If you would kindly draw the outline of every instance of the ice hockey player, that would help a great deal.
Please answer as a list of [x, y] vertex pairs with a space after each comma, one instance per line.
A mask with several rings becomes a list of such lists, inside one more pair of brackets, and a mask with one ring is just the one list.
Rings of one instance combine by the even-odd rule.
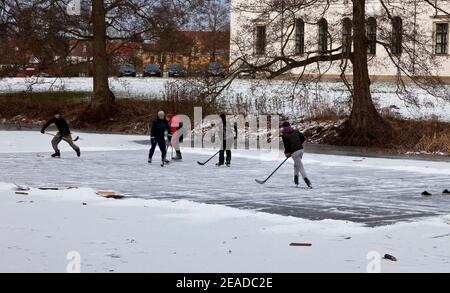
[[[219, 125], [219, 139], [221, 147], [219, 154], [219, 161], [215, 166], [223, 166], [225, 162], [227, 167], [230, 167], [231, 161], [231, 150], [234, 144], [234, 142], [237, 138], [238, 132], [236, 123], [233, 127], [226, 119], [226, 115], [222, 113], [220, 116], [221, 122]], [[225, 158], [225, 152], [226, 154], [226, 161]]]
[[71, 135], [71, 132], [67, 123], [65, 119], [61, 115], [60, 111], [54, 111], [54, 117], [45, 123], [41, 130], [41, 133], [44, 134], [46, 129], [52, 124], [55, 124], [58, 130], [58, 132], [52, 140], [52, 146], [55, 152], [55, 153], [51, 155], [54, 158], [60, 158], [60, 151], [58, 148], [59, 143], [63, 140], [67, 142], [73, 149], [76, 153], [79, 158], [81, 156], [81, 152], [79, 147], [75, 144]]
[[299, 174], [301, 174], [306, 185], [310, 188], [312, 188], [312, 184], [308, 178], [302, 162], [304, 151], [303, 144], [306, 140], [305, 136], [299, 131], [292, 128], [289, 122], [284, 122], [282, 125], [282, 140], [284, 145], [286, 158], [292, 157], [294, 161], [294, 181], [295, 185], [299, 186]]
[[164, 111], [159, 111], [156, 119], [149, 125], [151, 129], [150, 132], [150, 137], [151, 147], [149, 152], [148, 163], [152, 163], [152, 158], [157, 145], [161, 152], [161, 166], [165, 166], [163, 165], [170, 162], [166, 158], [167, 151], [165, 137], [166, 131], [170, 142], [171, 136], [171, 131], [168, 123], [166, 119]]
[[183, 122], [181, 122], [179, 116], [178, 116], [171, 114], [167, 114], [166, 118], [169, 124], [171, 130], [172, 136], [172, 138], [170, 144], [175, 150], [176, 152], [176, 156], [171, 158], [173, 159], [171, 160], [182, 160], [182, 155], [180, 145], [183, 142], [185, 131], [183, 127]]

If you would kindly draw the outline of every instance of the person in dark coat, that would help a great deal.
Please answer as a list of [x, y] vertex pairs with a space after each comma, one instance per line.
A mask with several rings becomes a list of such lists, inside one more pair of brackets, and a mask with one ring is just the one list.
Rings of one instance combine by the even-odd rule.
[[[216, 165], [220, 167], [224, 165], [224, 163], [229, 167], [231, 163], [231, 150], [233, 146], [238, 134], [237, 125], [235, 124], [232, 126], [226, 119], [225, 113], [220, 115], [221, 122], [219, 125], [219, 140], [221, 144], [221, 148], [219, 152], [219, 161]], [[226, 161], [225, 158], [225, 152], [226, 154]]]
[[151, 123], [150, 128], [151, 128], [150, 135], [151, 147], [149, 153], [148, 162], [152, 164], [152, 158], [157, 145], [161, 152], [162, 163], [166, 163], [170, 162], [166, 159], [167, 150], [166, 145], [165, 134], [167, 130], [168, 140], [170, 144], [171, 138], [171, 130], [168, 122], [166, 119], [164, 111], [159, 111], [156, 119]]
[[52, 146], [55, 152], [52, 157], [56, 158], [60, 158], [60, 151], [58, 147], [59, 143], [63, 140], [67, 142], [73, 149], [76, 153], [79, 158], [81, 156], [81, 152], [79, 147], [75, 144], [71, 135], [71, 132], [67, 123], [65, 119], [61, 115], [60, 111], [54, 111], [54, 117], [45, 123], [41, 130], [41, 133], [44, 134], [46, 129], [52, 124], [55, 124], [58, 130], [58, 132], [55, 136], [52, 141]]
[[309, 188], [312, 188], [312, 184], [308, 178], [302, 162], [302, 158], [304, 153], [304, 149], [303, 144], [306, 140], [305, 136], [299, 131], [292, 128], [289, 122], [284, 122], [282, 126], [282, 139], [285, 149], [285, 154], [287, 158], [291, 157], [294, 161], [294, 182], [298, 187], [299, 183], [299, 175], [301, 174], [305, 183], [306, 183]]

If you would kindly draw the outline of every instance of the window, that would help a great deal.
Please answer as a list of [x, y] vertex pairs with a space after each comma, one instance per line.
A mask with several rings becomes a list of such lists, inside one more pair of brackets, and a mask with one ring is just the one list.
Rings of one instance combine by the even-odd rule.
[[403, 32], [403, 28], [402, 19], [399, 17], [394, 17], [392, 20], [392, 35], [391, 50], [393, 55], [401, 55], [402, 53], [402, 46]]
[[0, 25], [0, 39], [5, 39], [7, 35], [7, 25], [2, 23]]
[[345, 18], [343, 19], [342, 38], [342, 52], [345, 53], [349, 53], [351, 52], [352, 40], [352, 22], [350, 18]]
[[257, 26], [256, 29], [256, 48], [255, 53], [259, 55], [261, 55], [265, 53], [266, 49], [266, 27], [264, 26]]
[[435, 39], [436, 37], [435, 52], [437, 54], [447, 54], [448, 52], [448, 23], [437, 23], [436, 26], [436, 34]]
[[328, 22], [325, 20], [327, 19], [321, 19], [318, 24], [319, 29], [318, 36], [318, 48], [319, 52], [323, 53], [328, 51]]
[[301, 19], [297, 19], [295, 25], [296, 25], [295, 30], [295, 52], [297, 55], [301, 55], [304, 54], [305, 50], [304, 40], [305, 32], [305, 25], [303, 20]]
[[368, 41], [368, 54], [372, 55], [376, 55], [376, 51], [377, 33], [377, 23], [375, 18], [371, 17], [369, 17], [367, 23], [367, 30], [366, 28]]

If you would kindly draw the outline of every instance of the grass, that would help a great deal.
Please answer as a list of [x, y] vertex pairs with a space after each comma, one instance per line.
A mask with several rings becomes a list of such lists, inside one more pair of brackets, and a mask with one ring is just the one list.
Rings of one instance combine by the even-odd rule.
[[394, 118], [388, 118], [388, 122], [393, 126], [396, 136], [393, 142], [399, 149], [414, 152], [441, 153], [450, 154], [450, 123], [437, 120], [438, 119], [418, 120]]
[[[183, 114], [188, 115], [193, 122], [194, 107], [198, 106], [203, 108], [203, 115], [216, 114], [223, 111], [223, 105], [197, 100], [187, 95], [181, 99], [177, 96], [172, 98], [140, 100], [132, 99], [117, 99], [116, 106], [117, 111], [109, 120], [92, 123], [79, 120], [80, 114], [88, 107], [91, 94], [87, 92], [24, 92], [20, 93], [0, 93], [0, 121], [3, 125], [13, 129], [39, 126], [52, 116], [55, 109], [61, 111], [72, 127], [82, 130], [137, 134], [148, 134], [148, 123], [155, 118], [158, 111], [163, 110], [168, 113]], [[450, 123], [441, 121], [436, 119], [420, 120], [405, 119], [384, 113], [384, 119], [393, 126], [395, 134], [393, 141], [387, 141], [384, 147], [401, 153], [410, 152], [445, 153], [450, 155]], [[334, 124], [344, 118], [330, 109], [321, 112], [316, 117], [307, 119], [303, 122], [325, 122]], [[318, 143], [328, 136], [334, 134], [333, 126], [327, 130], [318, 131]]]
[[155, 118], [158, 111], [163, 110], [167, 113], [184, 114], [189, 116], [193, 122], [194, 112], [194, 107], [203, 107], [203, 115], [216, 114], [223, 110], [219, 104], [209, 103], [205, 101], [200, 101], [194, 98], [181, 100], [175, 99], [153, 99], [141, 100], [121, 98], [116, 100], [116, 110], [113, 116], [105, 121], [100, 121], [93, 123], [80, 120], [81, 115], [89, 105], [90, 98], [91, 94], [87, 92], [43, 92], [39, 93], [28, 92], [10, 93], [4, 94], [0, 93], [0, 119], [9, 128], [22, 128], [39, 126], [51, 117], [55, 110], [60, 110], [72, 128], [76, 128], [81, 130], [100, 131], [124, 133], [137, 134], [144, 134], [148, 133], [148, 123]]

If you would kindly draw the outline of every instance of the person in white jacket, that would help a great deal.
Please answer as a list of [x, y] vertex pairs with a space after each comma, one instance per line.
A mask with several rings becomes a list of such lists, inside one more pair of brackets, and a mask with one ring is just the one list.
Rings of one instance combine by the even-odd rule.
[[172, 160], [182, 160], [182, 155], [180, 145], [183, 141], [184, 137], [188, 134], [187, 133], [186, 129], [183, 127], [183, 123], [178, 115], [168, 114], [166, 118], [169, 124], [171, 130], [172, 136], [170, 143], [170, 145], [174, 148], [176, 152], [176, 156], [173, 157]]

